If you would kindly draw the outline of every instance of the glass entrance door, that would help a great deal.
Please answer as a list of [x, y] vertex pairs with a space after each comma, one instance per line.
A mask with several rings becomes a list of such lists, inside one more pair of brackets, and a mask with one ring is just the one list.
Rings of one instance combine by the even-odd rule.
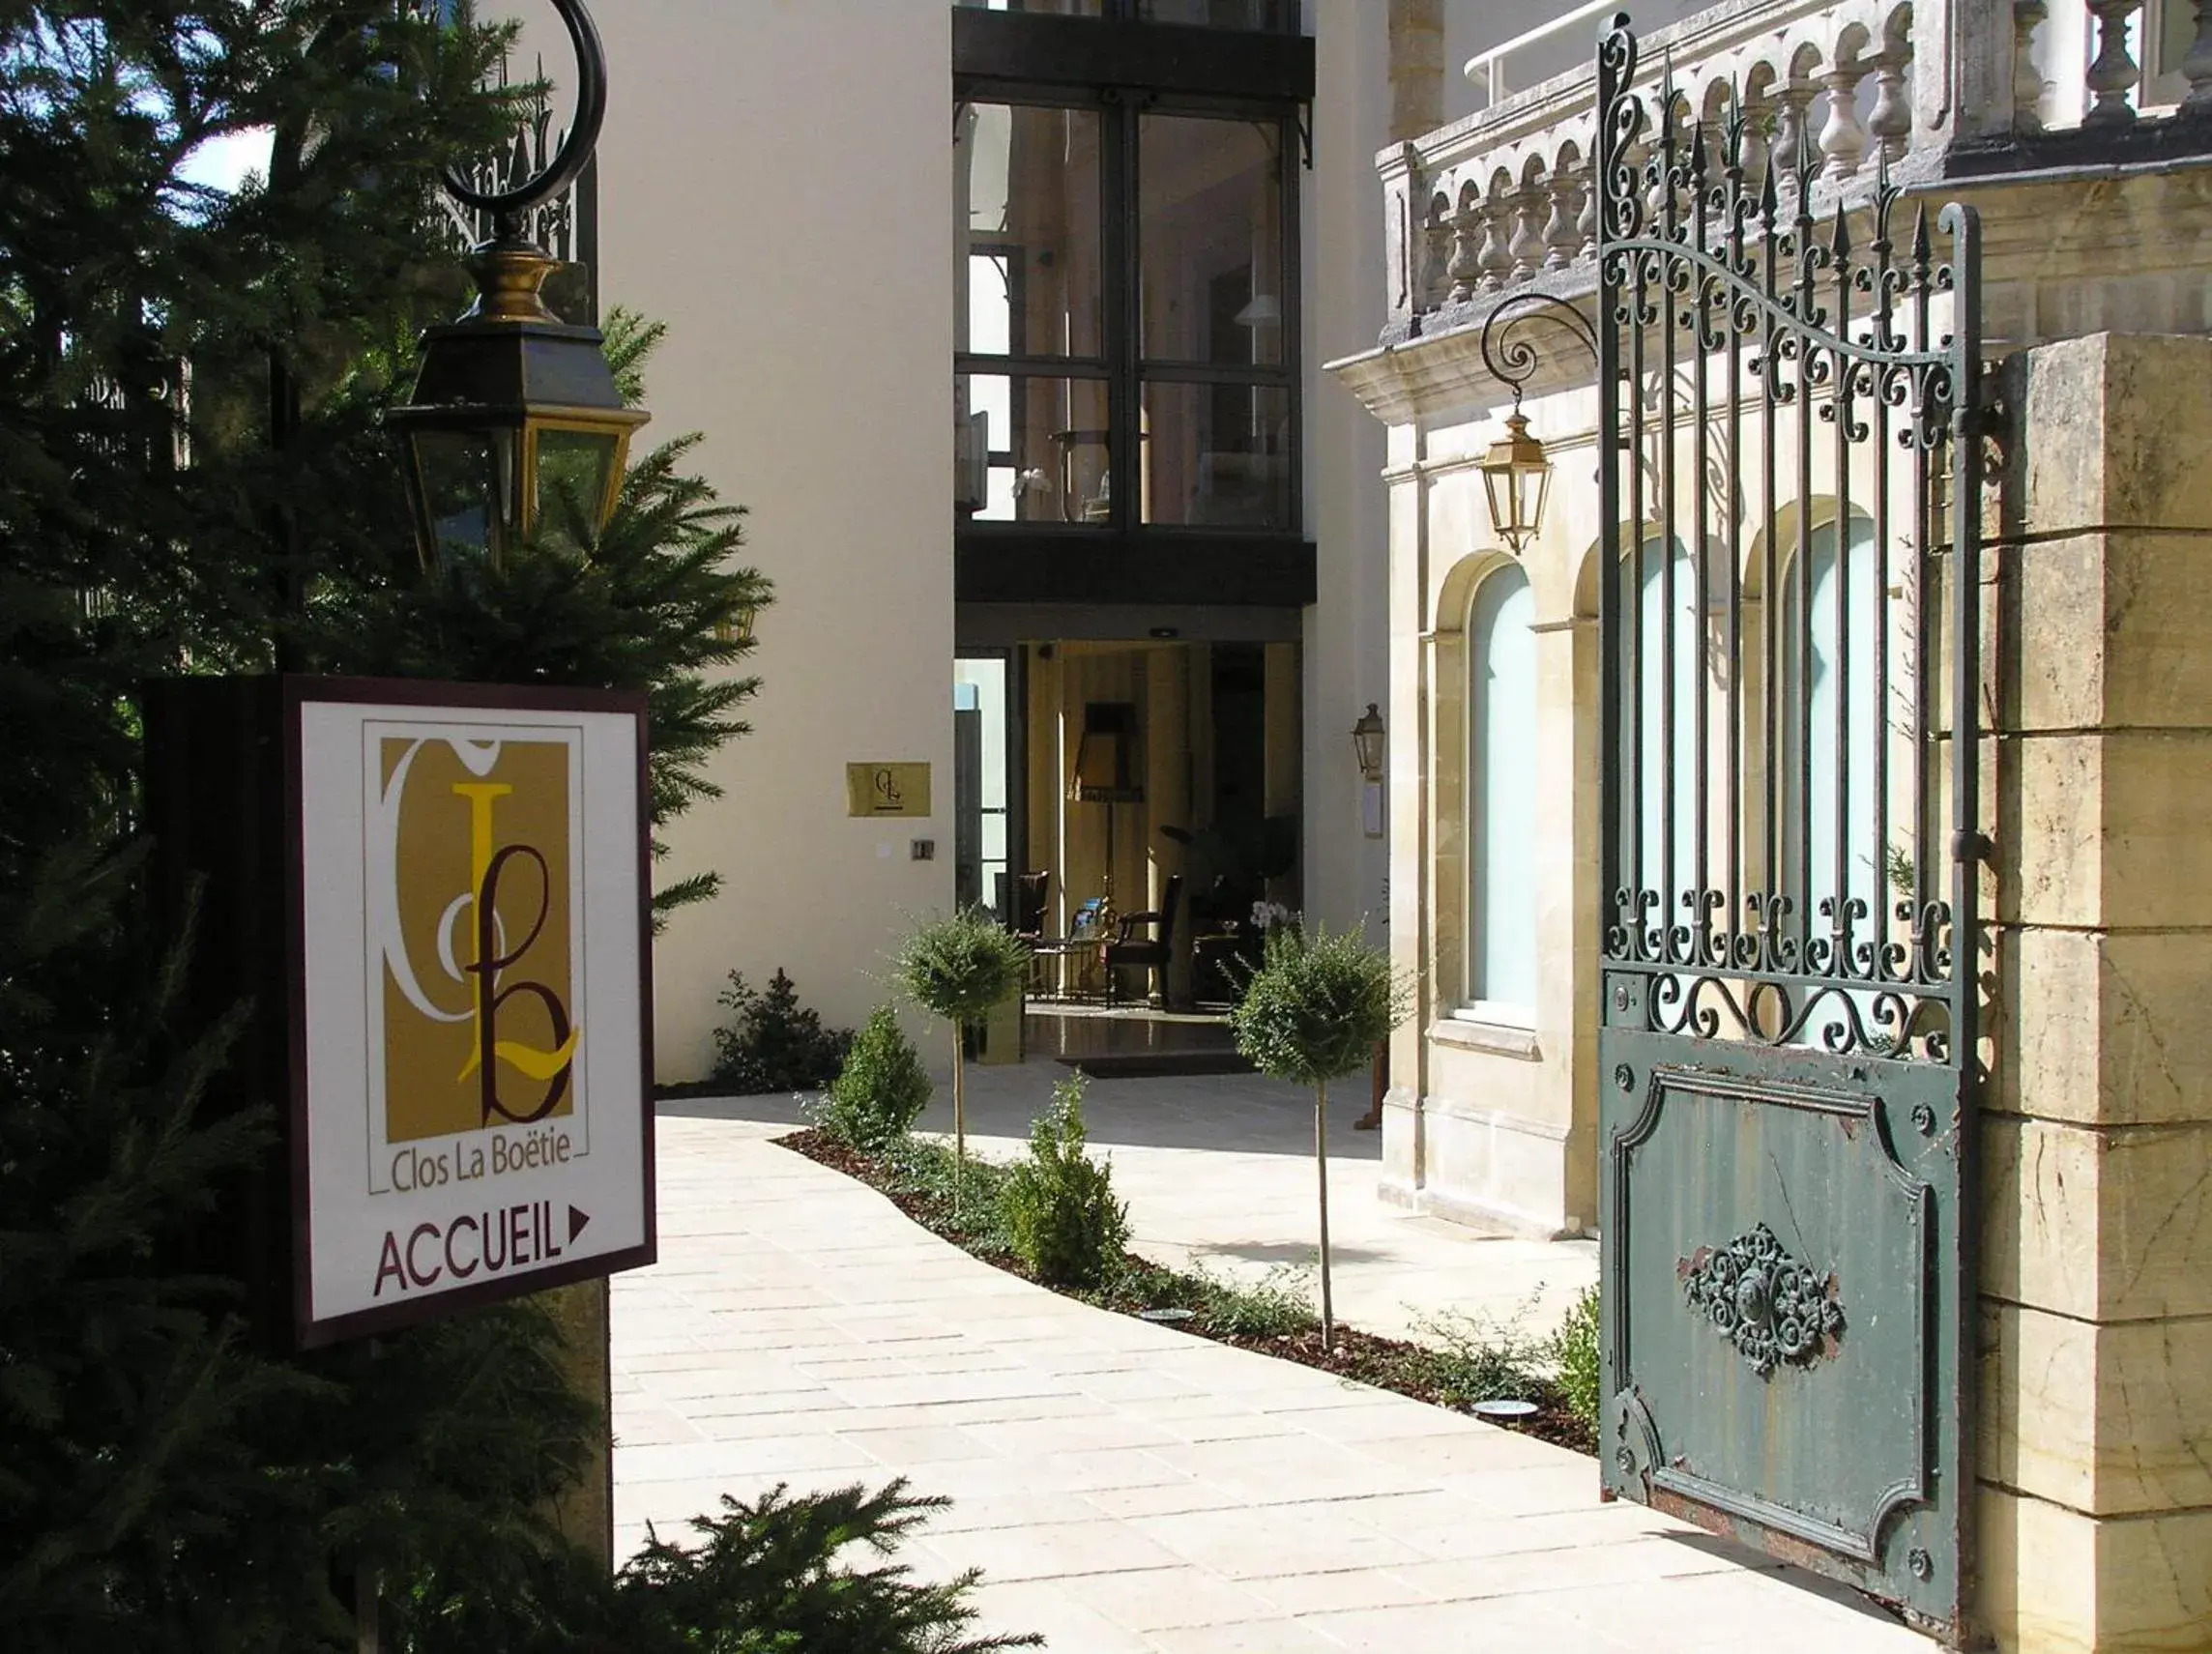
[[955, 742], [955, 893], [960, 906], [983, 905], [1006, 922], [1013, 912], [1008, 847], [1014, 842], [1012, 811], [1018, 793], [1012, 769], [1020, 744], [1011, 739], [1014, 723], [1013, 678], [1007, 652], [994, 651], [962, 655], [956, 660], [953, 689]]

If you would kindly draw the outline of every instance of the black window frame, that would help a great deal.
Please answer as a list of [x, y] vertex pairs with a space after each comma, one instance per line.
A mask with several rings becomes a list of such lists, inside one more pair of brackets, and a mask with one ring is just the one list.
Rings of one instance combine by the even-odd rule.
[[[1100, 117], [1099, 245], [1110, 463], [1116, 478], [1107, 523], [981, 522], [955, 510], [956, 597], [961, 602], [1213, 602], [1298, 607], [1317, 600], [1315, 547], [1305, 533], [1300, 172], [1313, 82], [1313, 41], [1302, 35], [1141, 21], [1137, 0], [1112, 0], [1103, 19], [954, 9], [954, 108], [985, 103], [1091, 110]], [[1154, 113], [1248, 122], [1271, 128], [1280, 170], [1282, 349], [1274, 363], [1231, 364], [1144, 358], [1139, 230], [1141, 121]], [[1142, 397], [1148, 384], [1230, 385], [1280, 391], [1288, 402], [1283, 519], [1278, 528], [1143, 523]], [[1102, 377], [1085, 359], [955, 352], [953, 374], [1061, 378]]]

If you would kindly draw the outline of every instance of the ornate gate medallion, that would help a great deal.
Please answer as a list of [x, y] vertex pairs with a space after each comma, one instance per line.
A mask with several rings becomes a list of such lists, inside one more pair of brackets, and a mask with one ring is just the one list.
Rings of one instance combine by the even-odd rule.
[[1677, 1264], [1690, 1309], [1703, 1314], [1763, 1378], [1782, 1361], [1809, 1367], [1817, 1357], [1835, 1357], [1845, 1322], [1835, 1274], [1819, 1275], [1786, 1250], [1766, 1224], [1761, 1223], [1717, 1250], [1705, 1248]]

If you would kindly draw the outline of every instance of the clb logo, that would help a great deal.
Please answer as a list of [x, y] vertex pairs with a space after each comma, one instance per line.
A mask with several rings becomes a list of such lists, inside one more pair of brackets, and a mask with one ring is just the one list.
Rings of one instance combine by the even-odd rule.
[[577, 985], [576, 917], [571, 890], [574, 750], [563, 739], [474, 740], [387, 734], [377, 743], [381, 780], [368, 824], [369, 949], [381, 974], [384, 1141], [395, 1144], [566, 1116], [573, 1111], [575, 1059], [583, 1030], [572, 1020]]

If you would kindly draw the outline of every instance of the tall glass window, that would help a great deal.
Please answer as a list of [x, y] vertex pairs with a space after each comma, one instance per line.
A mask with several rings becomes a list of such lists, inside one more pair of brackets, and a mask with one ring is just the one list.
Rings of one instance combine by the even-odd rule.
[[1086, 359], [1102, 363], [1101, 121], [1095, 110], [971, 102], [963, 113], [969, 301], [961, 348], [980, 353]]
[[1110, 502], [1110, 423], [1105, 347], [1101, 116], [1094, 110], [970, 102], [958, 111], [956, 190], [966, 251], [956, 272], [956, 346], [963, 365], [993, 370], [959, 373], [955, 381], [955, 500], [962, 516], [977, 521], [1073, 524], [1101, 521]]
[[1069, 87], [1061, 104], [1027, 103], [988, 80], [955, 107], [956, 198], [955, 502], [960, 525], [992, 533], [1019, 527], [1127, 534], [1150, 528], [1291, 537], [1299, 526], [1295, 104], [1252, 99], [1179, 100]]
[[1272, 529], [1288, 527], [1292, 401], [1285, 369], [1286, 275], [1282, 206], [1284, 180], [1280, 125], [1147, 112], [1138, 123], [1138, 237], [1143, 388], [1141, 520], [1150, 523]]
[[1470, 606], [1466, 631], [1469, 682], [1468, 845], [1467, 997], [1486, 1015], [1531, 1021], [1537, 995], [1535, 802], [1537, 785], [1536, 668], [1532, 594], [1526, 574], [1518, 564], [1504, 564], [1479, 582]]
[[1013, 916], [1008, 885], [1011, 796], [1008, 737], [1010, 727], [1008, 661], [1004, 655], [962, 657], [955, 662], [953, 696], [955, 738], [955, 894], [961, 905], [987, 905], [1004, 920]]

